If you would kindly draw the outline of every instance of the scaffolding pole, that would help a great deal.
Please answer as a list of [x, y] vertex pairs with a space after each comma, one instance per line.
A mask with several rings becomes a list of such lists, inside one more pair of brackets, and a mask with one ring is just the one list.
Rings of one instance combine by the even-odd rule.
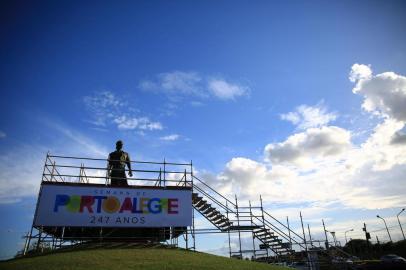
[[240, 257], [242, 260], [242, 249], [241, 238], [240, 223], [239, 210], [237, 196], [235, 193], [235, 201], [236, 213], [238, 229], [239, 248]]

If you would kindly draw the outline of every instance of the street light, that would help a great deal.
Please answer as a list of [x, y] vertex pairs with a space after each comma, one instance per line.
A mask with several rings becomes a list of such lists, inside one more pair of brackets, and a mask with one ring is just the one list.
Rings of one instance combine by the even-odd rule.
[[399, 219], [399, 215], [404, 211], [405, 211], [405, 208], [403, 208], [397, 215], [397, 219], [399, 223], [400, 228], [403, 236], [404, 240], [406, 240], [405, 235], [403, 231], [402, 226]]
[[350, 229], [350, 230], [345, 231], [345, 239], [347, 245], [347, 240], [346, 233], [349, 232], [354, 231], [354, 229]]
[[379, 218], [383, 220], [386, 228], [389, 236], [390, 242], [392, 242], [391, 236], [388, 229], [386, 222], [384, 219], [385, 218], [379, 217], [381, 216], [377, 215], [377, 218]]
[[337, 233], [333, 231], [329, 231], [333, 237], [334, 241], [335, 248], [337, 246], [337, 242], [335, 233]]

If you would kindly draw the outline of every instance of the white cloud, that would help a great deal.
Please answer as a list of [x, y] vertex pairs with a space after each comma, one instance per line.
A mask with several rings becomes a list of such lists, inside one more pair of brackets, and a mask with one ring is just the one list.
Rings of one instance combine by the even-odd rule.
[[108, 91], [104, 91], [91, 96], [86, 96], [83, 100], [87, 108], [92, 114], [93, 119], [92, 123], [97, 126], [105, 127], [110, 124], [115, 124], [119, 130], [132, 130], [145, 131], [162, 130], [163, 126], [160, 122], [148, 120], [150, 118], [143, 116], [139, 116], [132, 107], [127, 106], [124, 101]]
[[118, 113], [120, 109], [126, 104], [122, 101], [111, 92], [109, 91], [102, 91], [90, 96], [85, 96], [83, 99], [84, 104], [89, 111], [91, 111], [93, 120], [91, 122], [95, 125], [104, 127], [110, 119], [112, 115]]
[[1, 131], [0, 132], [0, 139], [2, 139], [6, 137], [7, 136], [5, 132]]
[[214, 78], [206, 76], [196, 72], [174, 71], [173, 72], [163, 73], [156, 75], [156, 78], [152, 80], [144, 80], [139, 83], [139, 88], [145, 91], [149, 91], [157, 93], [165, 93], [172, 101], [177, 102], [181, 101], [184, 97], [206, 98], [210, 96], [223, 100], [231, 100], [244, 95], [248, 94], [250, 90], [249, 87], [233, 82], [227, 81], [222, 78]]
[[118, 117], [113, 120], [117, 125], [118, 128], [122, 130], [132, 130], [136, 129], [143, 130], [162, 130], [163, 128], [161, 123], [157, 122], [151, 122], [148, 118], [144, 117], [136, 118], [138, 117], [128, 117], [124, 115]]
[[291, 136], [281, 143], [270, 144], [265, 147], [265, 153], [271, 163], [261, 162], [242, 157], [232, 158], [226, 165], [223, 171], [211, 179], [207, 177], [210, 183], [220, 192], [228, 195], [239, 194], [244, 199], [257, 200], [259, 193], [263, 195], [264, 200], [270, 203], [288, 204], [293, 203], [302, 205], [311, 204], [304, 208], [311, 212], [331, 210], [331, 205], [336, 204], [343, 208], [372, 209], [402, 207], [406, 204], [404, 179], [406, 170], [406, 144], [393, 144], [393, 136], [404, 128], [404, 124], [393, 119], [386, 119], [383, 123], [379, 124], [365, 142], [358, 146], [350, 145], [350, 132], [338, 127], [313, 128]]
[[210, 79], [208, 82], [208, 87], [212, 94], [218, 98], [223, 100], [227, 100], [234, 99], [240, 96], [245, 95], [249, 92], [249, 88], [248, 87], [236, 84], [230, 83], [222, 79]]
[[[359, 145], [352, 145], [351, 140], [351, 131], [338, 127], [324, 125], [335, 119], [335, 114], [325, 117], [326, 111], [322, 106], [310, 107], [303, 105], [293, 112], [280, 116], [305, 130], [287, 137], [283, 142], [267, 144], [264, 151], [267, 162], [259, 162], [244, 157], [232, 158], [226, 165], [223, 171], [209, 181], [218, 190], [226, 194], [241, 194], [246, 199], [257, 199], [258, 194], [262, 193], [264, 199], [271, 203], [291, 203], [313, 205], [313, 209], [330, 209], [331, 203], [345, 208], [372, 209], [402, 207], [406, 204], [404, 179], [406, 170], [406, 143], [404, 110], [403, 102], [405, 90], [404, 77], [391, 73], [384, 73], [374, 76], [367, 66], [355, 66], [351, 76], [357, 83], [353, 93], [362, 93], [365, 97], [364, 107], [367, 111], [380, 114], [385, 117], [383, 122], [377, 124], [367, 139]], [[309, 115], [315, 115], [315, 123], [305, 120], [313, 118]]]
[[159, 75], [160, 86], [167, 91], [173, 91], [180, 92], [186, 94], [194, 94], [199, 95], [199, 84], [202, 80], [199, 74], [195, 72], [188, 72], [176, 71], [171, 73], [164, 73]]
[[297, 126], [298, 129], [307, 129], [313, 127], [318, 127], [326, 125], [333, 121], [337, 118], [337, 113], [328, 113], [327, 110], [323, 104], [323, 102], [321, 102], [315, 106], [311, 106], [303, 105], [298, 106], [294, 112], [290, 112], [286, 114], [281, 114], [280, 116], [282, 120], [288, 121]]
[[173, 71], [175, 72], [171, 72], [158, 74], [156, 80], [145, 80], [140, 82], [139, 87], [144, 90], [160, 92], [161, 91], [168, 93], [166, 94], [183, 95], [201, 95], [201, 87], [200, 82], [202, 81], [202, 77], [196, 72]]
[[326, 126], [319, 128], [310, 128], [303, 132], [289, 136], [284, 142], [269, 144], [265, 147], [265, 152], [266, 158], [274, 164], [291, 164], [299, 166], [303, 166], [308, 165], [318, 158], [326, 158], [330, 156], [335, 156], [341, 154], [351, 146], [351, 135], [349, 131], [335, 126]]
[[[218, 191], [229, 196], [237, 194], [243, 199], [258, 200], [258, 195], [262, 194], [265, 201], [269, 203], [291, 203], [300, 204], [309, 203], [313, 205], [310, 210], [314, 208], [318, 211], [331, 210], [330, 204], [335, 203], [346, 207], [362, 209], [371, 209], [397, 207], [403, 207], [406, 203], [405, 193], [406, 187], [403, 183], [406, 167], [403, 154], [403, 162], [397, 159], [398, 165], [375, 168], [377, 164], [381, 163], [380, 156], [385, 155], [389, 160], [396, 160], [392, 155], [390, 150], [380, 147], [375, 154], [361, 148], [348, 150], [343, 159], [328, 163], [319, 160], [313, 170], [308, 170], [283, 164], [269, 167], [264, 163], [245, 158], [234, 158], [227, 163], [223, 172], [217, 175], [215, 179], [210, 182]], [[406, 151], [405, 147], [399, 151]]]
[[363, 75], [349, 77], [352, 81], [356, 82], [353, 92], [361, 95], [365, 98], [362, 106], [366, 111], [375, 113], [385, 117], [390, 117], [400, 121], [406, 122], [406, 77], [392, 72], [386, 72], [376, 75], [372, 75], [372, 72], [365, 71], [368, 67], [361, 65], [364, 71], [359, 71], [359, 65], [355, 64], [352, 68], [351, 72], [357, 74], [359, 73]]
[[174, 141], [179, 139], [180, 137], [180, 135], [176, 134], [170, 134], [172, 135], [168, 135], [166, 136], [160, 137], [161, 140], [168, 141]]
[[372, 74], [372, 69], [371, 71], [370, 65], [366, 65], [355, 63], [352, 67], [349, 76], [350, 81], [355, 82], [362, 79], [367, 79], [371, 78]]

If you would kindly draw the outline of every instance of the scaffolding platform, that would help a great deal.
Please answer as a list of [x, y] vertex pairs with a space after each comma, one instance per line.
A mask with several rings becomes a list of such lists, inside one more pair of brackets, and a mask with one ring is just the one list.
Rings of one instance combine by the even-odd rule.
[[[24, 254], [32, 248], [31, 241], [35, 241], [36, 250], [41, 249], [43, 242], [53, 249], [74, 246], [84, 247], [97, 245], [104, 246], [152, 245], [165, 243], [169, 246], [178, 246], [178, 240], [183, 238], [186, 249], [196, 250], [196, 235], [201, 234], [223, 233], [228, 235], [229, 256], [240, 259], [251, 254], [251, 259], [268, 263], [280, 260], [298, 260], [293, 255], [304, 258], [309, 248], [314, 248], [311, 237], [309, 243], [306, 239], [301, 218], [303, 235], [290, 228], [288, 217], [286, 225], [264, 209], [262, 197], [259, 196], [260, 205], [239, 205], [236, 194], [234, 199], [228, 198], [193, 174], [193, 162], [187, 163], [161, 162], [131, 161], [134, 176], [127, 178], [128, 186], [111, 187], [107, 165], [109, 161], [105, 159], [52, 155], [48, 153], [46, 157], [36, 209], [30, 233], [26, 237]], [[190, 209], [190, 223], [177, 223], [172, 218], [172, 224], [164, 217], [161, 223], [122, 224], [112, 223], [105, 225], [102, 221], [93, 225], [80, 223], [76, 224], [68, 220], [58, 220], [54, 218], [51, 223], [36, 220], [44, 215], [38, 209], [42, 196], [41, 192], [46, 189], [54, 190], [53, 200], [48, 200], [48, 207], [54, 203], [53, 211], [74, 211], [88, 214], [101, 209], [109, 214], [128, 210], [128, 215], [143, 213], [150, 213], [139, 208], [145, 206], [141, 199], [149, 199], [148, 205], [157, 198], [148, 198], [149, 194], [155, 194], [162, 192], [187, 194], [186, 204]], [[205, 218], [214, 228], [195, 228], [195, 214]], [[170, 207], [179, 205], [169, 203], [170, 197], [162, 197], [160, 210], [166, 210], [169, 217]], [[128, 198], [119, 194], [119, 209], [109, 204], [114, 201], [114, 189], [129, 194]], [[243, 234], [250, 234], [250, 248], [243, 248], [247, 243], [242, 242]], [[147, 195], [143, 197], [131, 196], [139, 190], [145, 190]], [[78, 200], [80, 196], [80, 207], [66, 200]], [[238, 241], [236, 245], [232, 245], [232, 238]], [[88, 191], [76, 194], [74, 190]], [[233, 251], [231, 246], [237, 247], [239, 251]], [[90, 197], [89, 189], [94, 191]], [[60, 196], [58, 201], [55, 196]]]

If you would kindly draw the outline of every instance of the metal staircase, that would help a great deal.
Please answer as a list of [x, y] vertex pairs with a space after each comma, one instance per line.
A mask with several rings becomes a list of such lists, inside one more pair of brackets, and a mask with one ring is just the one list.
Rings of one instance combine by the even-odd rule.
[[[328, 263], [330, 255], [329, 251], [321, 249], [306, 241], [306, 238], [300, 235], [264, 210], [261, 195], [260, 200], [261, 203], [259, 207], [252, 207], [250, 202], [248, 207], [242, 207], [238, 205], [236, 196], [234, 202], [228, 199], [197, 177], [192, 175], [192, 202], [194, 209], [204, 216], [210, 223], [216, 227], [219, 231], [229, 233], [234, 232], [238, 232], [240, 238], [240, 232], [248, 232], [252, 233], [252, 238], [257, 240], [256, 243], [259, 249], [248, 250], [246, 251], [255, 254], [253, 259], [263, 262], [274, 262], [279, 259], [283, 261], [293, 261], [298, 259], [298, 256], [302, 256], [300, 260], [307, 261], [308, 259], [306, 254], [310, 248], [314, 252], [319, 252], [320, 256], [325, 256], [318, 261]], [[240, 244], [240, 251], [232, 253], [230, 249], [230, 256], [235, 257], [242, 258], [241, 242]], [[351, 256], [335, 246], [334, 248], [339, 254], [345, 257]], [[293, 245], [298, 249], [306, 252], [297, 252], [293, 249]], [[255, 247], [255, 241], [253, 243]]]
[[215, 207], [208, 203], [208, 201], [203, 199], [198, 193], [193, 193], [192, 195], [192, 199], [193, 207], [200, 213], [217, 228], [222, 231], [226, 231], [231, 229], [233, 224], [230, 220]]
[[259, 250], [266, 250], [268, 255], [268, 250], [272, 251], [277, 256], [284, 256], [292, 254], [294, 252], [291, 248], [291, 242], [282, 235], [282, 237], [270, 226], [271, 222], [265, 218], [261, 201], [261, 207], [256, 207], [261, 209], [262, 215], [255, 215], [252, 210], [253, 207], [249, 207], [249, 211], [246, 210], [248, 207], [244, 207], [238, 206], [237, 201], [233, 202], [222, 195], [198, 178], [194, 176], [193, 177], [195, 183], [193, 186], [192, 201], [194, 209], [204, 216], [209, 222], [222, 232], [248, 231], [252, 233], [253, 237], [259, 241]]

